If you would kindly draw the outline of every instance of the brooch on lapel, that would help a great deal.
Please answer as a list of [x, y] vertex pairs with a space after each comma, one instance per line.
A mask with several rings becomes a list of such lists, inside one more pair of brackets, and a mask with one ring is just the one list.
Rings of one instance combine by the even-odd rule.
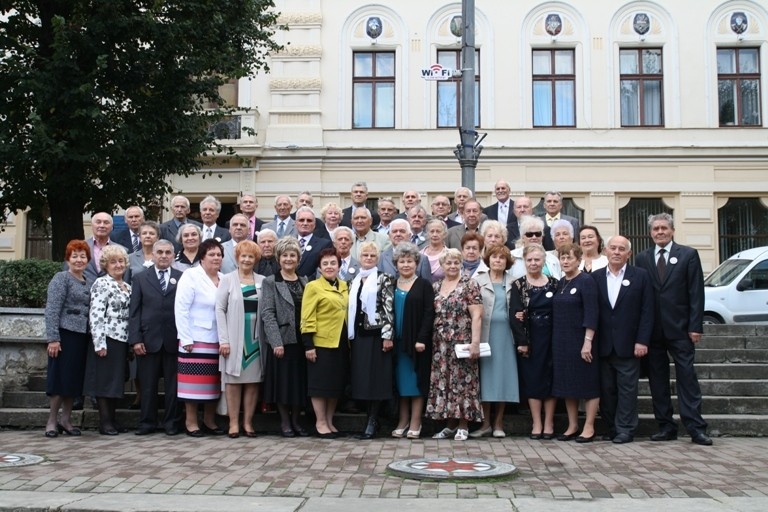
[[625, 287], [630, 285], [630, 281], [626, 279], [625, 278], [622, 282], [622, 285], [625, 286]]

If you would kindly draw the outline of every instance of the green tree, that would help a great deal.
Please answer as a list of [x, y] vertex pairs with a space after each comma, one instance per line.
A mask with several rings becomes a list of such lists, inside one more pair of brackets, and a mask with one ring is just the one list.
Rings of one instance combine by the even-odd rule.
[[[209, 127], [237, 106], [225, 104], [218, 88], [229, 81], [267, 70], [266, 55], [281, 48], [273, 39], [277, 20], [273, 0], [0, 0], [0, 206], [7, 214], [29, 208], [33, 220], [42, 220], [47, 210], [51, 218], [54, 258], [61, 258], [68, 240], [83, 237], [82, 213], [114, 210], [118, 205], [149, 204], [170, 191], [167, 180], [169, 175], [188, 175], [199, 169], [205, 158], [232, 152], [215, 141]], [[215, 111], [205, 107], [219, 104]]]

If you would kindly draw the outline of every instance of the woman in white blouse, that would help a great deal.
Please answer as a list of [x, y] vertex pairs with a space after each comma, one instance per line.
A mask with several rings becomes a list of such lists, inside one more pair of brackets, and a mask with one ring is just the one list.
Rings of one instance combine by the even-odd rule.
[[94, 350], [89, 352], [87, 364], [85, 391], [86, 395], [96, 397], [99, 411], [99, 432], [103, 435], [117, 435], [120, 429], [115, 422], [115, 411], [118, 400], [123, 399], [127, 353], [128, 323], [131, 287], [122, 280], [128, 266], [128, 255], [123, 247], [114, 244], [105, 246], [100, 255], [100, 267], [108, 273], [94, 282], [91, 291], [89, 318]]
[[[223, 257], [222, 245], [214, 239], [208, 239], [199, 245], [199, 265], [194, 266], [185, 271], [178, 284], [175, 300], [175, 319], [179, 340], [178, 383], [177, 397], [185, 402], [185, 419], [187, 436], [202, 437], [206, 434], [225, 435], [225, 431], [219, 428], [215, 422], [216, 405], [220, 395], [219, 355], [226, 357], [230, 354], [230, 345], [219, 345], [215, 307], [217, 290], [222, 276], [220, 270]], [[199, 402], [204, 405], [203, 426], [198, 425], [197, 410]]]

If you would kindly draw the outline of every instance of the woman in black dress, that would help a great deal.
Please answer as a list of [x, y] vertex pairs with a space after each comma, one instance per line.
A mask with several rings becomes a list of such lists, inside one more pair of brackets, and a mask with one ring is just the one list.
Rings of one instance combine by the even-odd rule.
[[275, 254], [280, 267], [279, 272], [265, 278], [262, 283], [262, 294], [259, 310], [261, 317], [261, 330], [259, 338], [270, 346], [261, 351], [265, 357], [264, 402], [276, 404], [281, 420], [281, 433], [283, 437], [308, 436], [309, 434], [300, 424], [301, 410], [306, 406], [307, 396], [306, 363], [304, 351], [301, 344], [300, 319], [303, 294], [308, 280], [295, 274], [301, 253], [298, 240], [286, 237], [279, 240], [275, 246]]
[[[510, 311], [510, 318], [523, 325], [527, 334], [527, 340], [520, 339], [519, 332], [513, 328], [519, 356], [518, 367], [521, 383], [521, 396], [527, 397], [532, 419], [531, 439], [542, 439], [549, 440], [554, 437], [554, 417], [556, 401], [552, 394], [553, 365], [552, 360], [552, 303], [557, 284], [557, 279], [543, 275], [542, 270], [544, 266], [546, 252], [542, 245], [534, 244], [524, 248], [523, 253], [526, 275], [516, 280], [514, 284], [519, 293], [524, 310], [521, 316], [518, 311]], [[542, 409], [545, 417], [542, 424]]]
[[[67, 245], [65, 252], [65, 260], [68, 264], [68, 270], [57, 273], [49, 283], [45, 314], [48, 361], [46, 392], [50, 401], [50, 411], [45, 432], [45, 437], [56, 437], [61, 433], [77, 436], [82, 432], [71, 424], [71, 414], [74, 398], [82, 396], [87, 354], [91, 340], [88, 328], [88, 316], [90, 301], [90, 291], [93, 281], [83, 273], [91, 257], [88, 244], [83, 240], [72, 240]], [[58, 412], [61, 407], [61, 422], [58, 421]]]
[[356, 400], [367, 401], [367, 423], [364, 432], [355, 437], [359, 439], [373, 439], [378, 426], [377, 419], [380, 402], [393, 398], [393, 359], [392, 355], [393, 341], [393, 294], [392, 277], [379, 271], [377, 265], [379, 254], [378, 246], [373, 242], [363, 242], [359, 252], [360, 270], [350, 285], [348, 315], [348, 330], [351, 352], [351, 397]]
[[[598, 305], [597, 284], [591, 276], [578, 270], [582, 255], [581, 247], [574, 244], [565, 244], [557, 250], [564, 275], [559, 284], [553, 302], [553, 396], [565, 398], [568, 420], [568, 429], [557, 438], [563, 441], [577, 440], [576, 442], [585, 443], [593, 441], [595, 436], [594, 424], [599, 404], [600, 390], [599, 368], [597, 356], [598, 351], [593, 339], [598, 320]], [[580, 399], [586, 400], [586, 415], [584, 427], [580, 435], [578, 421], [578, 403]]]

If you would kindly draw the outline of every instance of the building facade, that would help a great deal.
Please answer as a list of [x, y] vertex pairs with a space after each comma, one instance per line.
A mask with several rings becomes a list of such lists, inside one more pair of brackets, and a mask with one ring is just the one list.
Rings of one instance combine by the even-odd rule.
[[[493, 202], [493, 185], [499, 178], [509, 181], [514, 195], [530, 195], [536, 201], [548, 190], [559, 190], [567, 199], [568, 212], [599, 228], [604, 235], [628, 234], [638, 249], [647, 242], [646, 215], [666, 209], [676, 217], [676, 240], [699, 249], [706, 272], [738, 249], [768, 244], [768, 74], [768, 7], [763, 1], [677, 0], [673, 2], [596, 0], [490, 2], [476, 1], [476, 54], [475, 73], [478, 132], [487, 134], [475, 174], [476, 195], [485, 206]], [[227, 139], [242, 159], [237, 163], [210, 162], [211, 177], [173, 178], [172, 185], [195, 201], [210, 193], [232, 206], [244, 192], [260, 199], [259, 216], [269, 219], [275, 194], [311, 191], [317, 212], [327, 201], [349, 206], [352, 182], [367, 181], [371, 199], [391, 195], [398, 204], [403, 190], [420, 190], [425, 205], [437, 194], [451, 195], [461, 183], [461, 170], [453, 152], [459, 141], [460, 81], [427, 81], [422, 72], [437, 63], [450, 70], [460, 68], [461, 40], [454, 33], [462, 2], [392, 0], [382, 4], [356, 0], [277, 0], [281, 22], [290, 28], [277, 36], [286, 49], [270, 58], [271, 73], [230, 85], [227, 96], [246, 110], [231, 122], [236, 127], [254, 127], [256, 135]], [[6, 233], [5, 251], [23, 258], [28, 230], [20, 214]]]

